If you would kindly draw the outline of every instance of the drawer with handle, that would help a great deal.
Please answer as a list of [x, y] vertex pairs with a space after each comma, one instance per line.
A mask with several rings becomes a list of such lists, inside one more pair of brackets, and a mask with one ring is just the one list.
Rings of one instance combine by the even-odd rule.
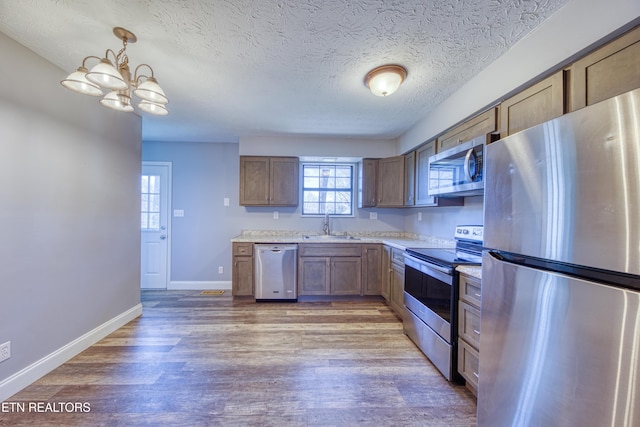
[[480, 307], [481, 301], [481, 280], [476, 278], [462, 274], [460, 274], [459, 289], [460, 300], [477, 307]]
[[459, 322], [458, 329], [459, 337], [463, 339], [476, 348], [479, 348], [480, 332], [480, 311], [476, 308], [460, 300], [459, 305]]
[[458, 371], [467, 381], [471, 386], [474, 391], [477, 391], [479, 375], [479, 352], [463, 340], [460, 340], [458, 347]]
[[238, 242], [234, 242], [232, 246], [233, 254], [233, 256], [252, 256], [253, 254], [253, 243]]

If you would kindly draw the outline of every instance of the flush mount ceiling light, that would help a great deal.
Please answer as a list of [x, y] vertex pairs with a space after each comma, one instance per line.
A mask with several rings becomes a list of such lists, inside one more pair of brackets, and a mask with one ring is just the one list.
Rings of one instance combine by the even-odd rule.
[[403, 66], [392, 64], [390, 65], [386, 65], [375, 68], [367, 74], [364, 81], [374, 95], [379, 96], [388, 96], [396, 91], [407, 76], [407, 71]]
[[[104, 96], [103, 88], [110, 90], [99, 103], [114, 110], [129, 112], [134, 111], [131, 101], [131, 91], [142, 101], [137, 105], [141, 110], [154, 115], [167, 115], [168, 111], [165, 106], [169, 101], [163, 90], [155, 79], [153, 69], [147, 64], [142, 64], [137, 66], [132, 77], [129, 67], [126, 49], [128, 43], [134, 43], [138, 40], [132, 32], [120, 27], [114, 27], [113, 32], [123, 43], [123, 47], [117, 54], [108, 48], [103, 59], [92, 55], [84, 58], [80, 67], [61, 82], [64, 87], [79, 93], [94, 96]], [[86, 64], [89, 59], [100, 61], [90, 70], [86, 69]], [[151, 75], [141, 73], [147, 69]], [[111, 53], [113, 61], [108, 58]]]

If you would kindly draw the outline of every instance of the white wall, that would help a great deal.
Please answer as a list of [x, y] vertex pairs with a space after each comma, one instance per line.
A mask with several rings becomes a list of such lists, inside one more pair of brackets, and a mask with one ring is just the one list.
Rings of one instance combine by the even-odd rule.
[[0, 343], [11, 340], [11, 358], [0, 363], [0, 401], [85, 347], [126, 320], [120, 315], [133, 317], [139, 313], [140, 238], [139, 233], [139, 192], [141, 122], [139, 117], [110, 111], [100, 106], [96, 99], [69, 92], [59, 84], [66, 73], [0, 33], [0, 49], [5, 59], [0, 63], [0, 206]]
[[241, 137], [239, 141], [240, 146], [239, 154], [244, 155], [297, 156], [301, 157], [305, 156], [338, 157], [359, 157], [382, 158], [396, 155], [397, 140], [384, 140], [349, 138], [327, 138], [303, 136], [270, 136], [268, 137]]

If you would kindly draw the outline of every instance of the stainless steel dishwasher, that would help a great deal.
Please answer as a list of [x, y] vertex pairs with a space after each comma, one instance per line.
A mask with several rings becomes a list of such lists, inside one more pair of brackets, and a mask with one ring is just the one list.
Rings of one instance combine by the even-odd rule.
[[280, 245], [272, 244], [255, 244], [255, 295], [256, 301], [267, 300], [278, 300], [297, 301], [297, 244]]

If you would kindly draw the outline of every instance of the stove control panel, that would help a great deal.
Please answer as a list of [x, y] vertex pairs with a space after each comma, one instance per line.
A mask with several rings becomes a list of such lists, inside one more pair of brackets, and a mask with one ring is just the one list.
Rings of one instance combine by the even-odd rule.
[[454, 238], [458, 239], [467, 240], [471, 240], [481, 242], [483, 241], [483, 226], [479, 225], [460, 225], [456, 227]]

